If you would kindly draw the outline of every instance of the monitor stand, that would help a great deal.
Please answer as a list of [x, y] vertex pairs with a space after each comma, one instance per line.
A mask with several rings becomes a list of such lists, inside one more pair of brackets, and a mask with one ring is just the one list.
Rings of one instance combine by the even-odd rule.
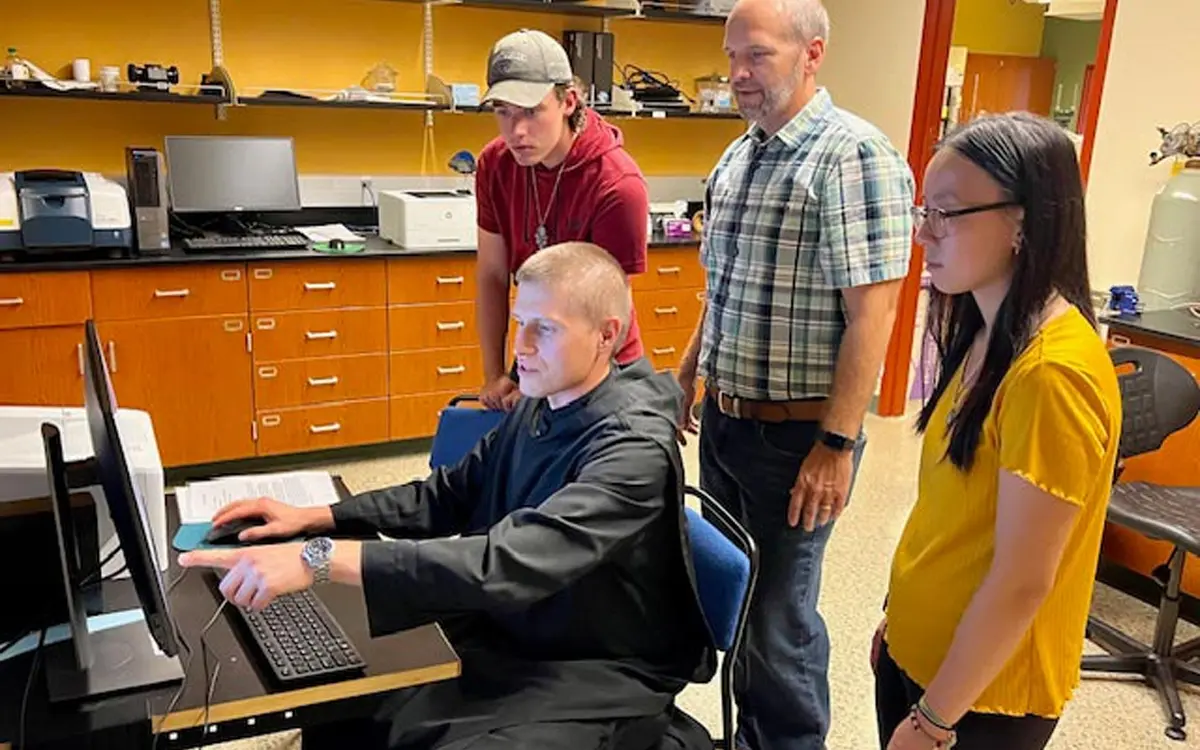
[[42, 434], [66, 595], [70, 641], [51, 645], [44, 650], [50, 703], [87, 701], [183, 680], [183, 670], [178, 657], [167, 657], [157, 646], [144, 620], [93, 633], [89, 632], [76, 534], [69, 503], [70, 491], [99, 485], [94, 458], [67, 463], [63, 458], [61, 436], [55, 425], [43, 424]]

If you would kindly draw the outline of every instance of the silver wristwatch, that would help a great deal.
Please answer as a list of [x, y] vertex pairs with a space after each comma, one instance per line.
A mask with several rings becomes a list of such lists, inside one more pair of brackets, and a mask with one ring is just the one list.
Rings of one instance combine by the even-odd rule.
[[319, 584], [329, 583], [330, 577], [330, 570], [334, 544], [333, 540], [327, 537], [319, 537], [308, 540], [304, 545], [301, 552], [301, 559], [314, 574], [314, 583]]

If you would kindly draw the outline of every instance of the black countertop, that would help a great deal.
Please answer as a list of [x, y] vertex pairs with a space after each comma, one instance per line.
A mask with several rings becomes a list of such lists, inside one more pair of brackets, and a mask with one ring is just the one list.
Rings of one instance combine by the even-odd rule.
[[1144, 312], [1138, 315], [1113, 315], [1102, 318], [1101, 322], [1109, 326], [1110, 331], [1128, 334], [1147, 334], [1200, 348], [1200, 318], [1185, 309]]
[[[110, 258], [106, 251], [89, 250], [66, 253], [60, 252], [53, 255], [21, 254], [10, 256], [0, 256], [0, 273], [14, 272], [86, 270], [187, 264], [337, 259], [426, 257], [440, 255], [457, 256], [474, 254], [475, 250], [405, 250], [375, 236], [367, 236], [365, 250], [351, 254], [332, 254], [297, 248], [246, 251], [188, 252], [178, 245], [159, 255], [133, 255], [129, 257]], [[657, 234], [649, 242], [650, 250], [692, 246], [699, 244], [699, 237], [672, 239]]]

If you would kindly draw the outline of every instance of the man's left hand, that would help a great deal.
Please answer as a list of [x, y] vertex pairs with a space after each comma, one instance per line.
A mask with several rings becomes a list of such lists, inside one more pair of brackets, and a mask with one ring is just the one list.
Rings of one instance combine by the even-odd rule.
[[804, 460], [792, 490], [788, 514], [788, 524], [793, 528], [802, 522], [805, 530], [810, 532], [837, 519], [844, 509], [849, 493], [853, 470], [853, 457], [850, 452], [836, 451], [818, 442]]
[[222, 569], [227, 571], [220, 585], [221, 592], [230, 602], [240, 607], [261, 610], [279, 596], [312, 587], [314, 580], [313, 573], [301, 558], [302, 544], [279, 544], [228, 550], [199, 550], [180, 555], [179, 562], [181, 567], [206, 567]]

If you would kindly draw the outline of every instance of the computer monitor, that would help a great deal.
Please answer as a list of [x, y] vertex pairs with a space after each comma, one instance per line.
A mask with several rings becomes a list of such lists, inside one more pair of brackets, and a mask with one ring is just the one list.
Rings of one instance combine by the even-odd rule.
[[[54, 424], [43, 424], [42, 433], [50, 491], [56, 522], [71, 637], [70, 643], [48, 649], [46, 658], [48, 687], [52, 703], [90, 699], [182, 680], [183, 672], [178, 658], [179, 644], [155, 554], [142, 497], [132, 477], [117, 424], [115, 397], [94, 322], [85, 323], [84, 402], [94, 455], [87, 460], [65, 463], [60, 432]], [[89, 633], [83, 596], [85, 571], [81, 570], [69, 501], [70, 491], [100, 485], [144, 619], [97, 633]]]
[[266, 211], [300, 210], [301, 206], [293, 140], [289, 138], [255, 137], [169, 136], [164, 139], [171, 207], [176, 213]]

